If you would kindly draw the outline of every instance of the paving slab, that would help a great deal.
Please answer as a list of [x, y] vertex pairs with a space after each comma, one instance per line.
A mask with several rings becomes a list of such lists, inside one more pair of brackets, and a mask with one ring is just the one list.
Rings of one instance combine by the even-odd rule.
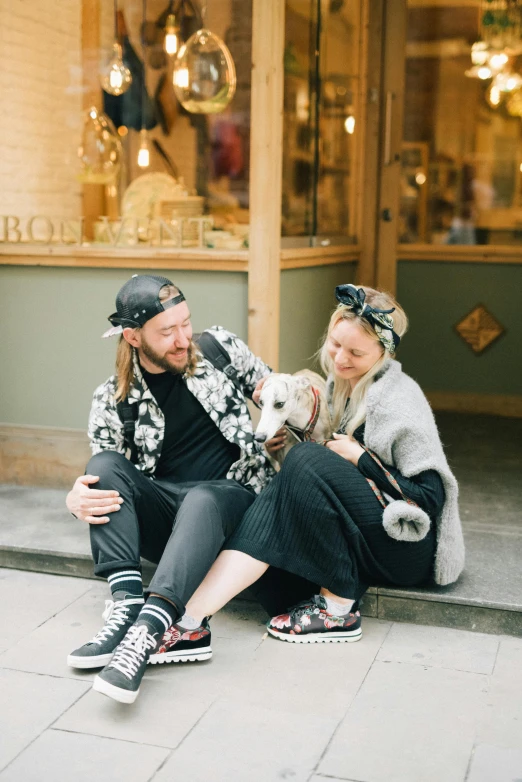
[[89, 586], [87, 582], [72, 578], [64, 578], [49, 580], [47, 575], [36, 573], [25, 573], [7, 569], [0, 569], [0, 602], [2, 606], [2, 622], [0, 628], [0, 646], [7, 649], [89, 590]]
[[493, 673], [489, 678], [489, 685], [487, 699], [477, 731], [477, 742], [509, 748], [522, 749], [522, 639], [505, 638], [501, 640], [496, 663]]
[[211, 780], [231, 782], [279, 782], [286, 779], [292, 782], [307, 782], [336, 726], [336, 720], [316, 717], [305, 713], [287, 712], [279, 700], [279, 683], [274, 681], [272, 691], [266, 694], [274, 708], [251, 706], [245, 696], [242, 706], [223, 698], [212, 706], [154, 778], [154, 782], [170, 782], [174, 779], [185, 779], [191, 782], [207, 782]]
[[267, 613], [257, 602], [234, 600], [212, 617], [211, 622], [212, 637], [219, 638], [239, 639], [253, 638], [258, 644], [266, 631]]
[[282, 709], [289, 712], [342, 719], [375, 659], [377, 653], [390, 628], [388, 623], [366, 618], [363, 625], [363, 638], [360, 642], [335, 644], [293, 644], [280, 641], [268, 636], [255, 652], [247, 666], [238, 675], [240, 699], [248, 692], [248, 704], [262, 707], [267, 705], [267, 694], [277, 689], [277, 700]]
[[361, 780], [357, 780], [349, 779], [345, 778], [333, 777], [329, 775], [328, 776], [317, 774], [310, 778], [309, 782], [362, 782]]
[[[24, 636], [0, 656], [0, 668], [5, 668], [29, 671], [68, 678], [84, 679], [89, 677], [88, 672], [76, 671], [66, 665], [66, 658], [69, 653], [92, 638], [104, 623], [101, 615], [105, 604], [105, 600], [110, 594], [105, 583], [30, 573], [24, 573], [25, 579], [36, 588], [35, 579], [47, 579], [42, 585], [45, 589], [42, 596], [47, 594], [48, 588], [44, 585], [64, 582], [64, 589], [70, 582], [77, 587], [83, 586], [82, 594], [74, 599], [74, 591], [70, 596], [68, 605], [60, 611], [56, 600], [49, 599], [48, 611], [52, 613], [49, 618], [43, 617], [41, 625], [34, 627], [26, 622], [24, 610], [19, 612], [18, 620], [22, 625], [20, 631]], [[29, 604], [31, 598], [26, 594]]]
[[479, 674], [401, 663], [375, 662], [316, 771], [320, 774], [366, 782], [463, 782], [474, 741], [476, 717], [484, 701], [487, 677]]
[[444, 628], [415, 626], [404, 624], [395, 624], [391, 629], [378, 652], [377, 661], [384, 662], [409, 663], [426, 666], [486, 674], [493, 672], [500, 640], [493, 636]]
[[177, 746], [216, 699], [226, 694], [245, 699], [240, 677], [241, 668], [248, 663], [249, 658], [243, 647], [238, 647], [231, 639], [221, 639], [215, 647], [212, 660], [206, 662], [149, 666], [143, 681], [137, 701], [131, 705], [120, 704], [96, 692], [91, 690], [58, 720], [55, 727], [64, 730], [152, 744], [172, 748]]
[[476, 747], [474, 751], [468, 776], [466, 782], [522, 782], [522, 748], [514, 749], [493, 746], [488, 744], [483, 744]]
[[0, 782], [73, 782], [138, 782], [148, 782], [168, 755], [168, 750], [160, 748], [112, 740], [95, 736], [72, 734], [56, 730], [47, 730], [10, 765], [0, 776]]
[[0, 770], [9, 763], [28, 745], [33, 741], [67, 709], [85, 693], [88, 686], [80, 682], [16, 671], [0, 670]]

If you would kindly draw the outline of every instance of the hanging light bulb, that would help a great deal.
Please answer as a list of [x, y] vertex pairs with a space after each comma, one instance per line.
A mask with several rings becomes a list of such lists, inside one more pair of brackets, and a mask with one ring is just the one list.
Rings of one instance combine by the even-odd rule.
[[519, 89], [522, 85], [522, 77], [520, 74], [513, 72], [500, 72], [495, 77], [493, 83], [501, 93], [509, 93]]
[[173, 78], [173, 82], [174, 86], [183, 89], [187, 89], [189, 86], [189, 75], [188, 68], [184, 67], [180, 67], [174, 71]]
[[484, 65], [487, 63], [489, 55], [488, 46], [484, 41], [480, 40], [474, 43], [471, 48], [471, 56], [472, 64], [479, 66]]
[[122, 48], [118, 40], [117, 0], [114, 0], [114, 40], [112, 52], [112, 57], [101, 71], [100, 76], [101, 85], [104, 91], [114, 96], [118, 96], [126, 92], [132, 82], [132, 76], [130, 71], [123, 62], [122, 55]]
[[101, 73], [101, 87], [108, 93], [112, 95], [118, 96], [124, 93], [129, 87], [132, 81], [132, 76], [130, 71], [123, 62], [122, 57], [122, 48], [120, 44], [116, 42], [113, 45], [113, 55]]
[[490, 69], [494, 72], [500, 72], [507, 63], [509, 59], [508, 55], [502, 51], [500, 52], [495, 52], [490, 55], [488, 59], [488, 65]]
[[172, 56], [176, 54], [178, 50], [179, 40], [178, 35], [179, 31], [176, 22], [174, 14], [169, 14], [166, 21], [165, 32], [164, 47], [167, 54]]
[[[150, 163], [150, 155], [148, 135], [145, 125], [145, 118], [146, 88], [146, 71], [144, 66], [141, 95], [141, 120], [140, 143], [137, 160], [137, 163], [140, 168], [147, 168]], [[146, 21], [146, 0], [142, 0], [142, 31], [145, 27]], [[145, 44], [142, 38], [143, 58], [145, 64]]]
[[113, 182], [119, 172], [121, 159], [121, 142], [114, 126], [109, 117], [93, 106], [88, 110], [83, 130], [81, 143], [78, 152], [81, 163], [81, 171], [78, 177], [81, 182], [88, 184], [107, 184]]
[[472, 78], [477, 78], [482, 80], [486, 80], [493, 77], [493, 72], [490, 67], [486, 65], [482, 66], [475, 66], [465, 71], [465, 76]]
[[223, 111], [233, 98], [236, 87], [236, 76], [234, 63], [230, 52], [223, 41], [206, 28], [202, 28], [192, 35], [179, 51], [174, 65], [173, 80], [175, 94], [182, 106], [188, 111], [194, 113], [212, 114]]
[[355, 117], [351, 114], [346, 117], [344, 124], [345, 129], [348, 134], [353, 134], [355, 129]]
[[501, 102], [502, 98], [502, 94], [500, 90], [496, 84], [492, 83], [486, 93], [486, 99], [491, 108], [498, 108]]
[[150, 154], [148, 137], [148, 133], [146, 129], [142, 129], [140, 132], [140, 144], [137, 161], [138, 166], [142, 168], [147, 168], [150, 163]]

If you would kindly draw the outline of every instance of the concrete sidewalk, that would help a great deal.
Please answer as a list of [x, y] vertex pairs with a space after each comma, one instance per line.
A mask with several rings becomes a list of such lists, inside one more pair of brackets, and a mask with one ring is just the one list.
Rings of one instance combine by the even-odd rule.
[[67, 653], [98, 631], [107, 587], [96, 581], [5, 569], [0, 571], [0, 595], [4, 619], [0, 633], [0, 782], [224, 782], [269, 782], [286, 779], [295, 782], [520, 782], [522, 778], [522, 639], [364, 618], [362, 642], [353, 644], [297, 646], [263, 638], [265, 614], [253, 604], [237, 601], [212, 619], [213, 660], [203, 663], [152, 667], [147, 673], [138, 701], [132, 706], [120, 705], [90, 690], [93, 674], [73, 671], [64, 664]]

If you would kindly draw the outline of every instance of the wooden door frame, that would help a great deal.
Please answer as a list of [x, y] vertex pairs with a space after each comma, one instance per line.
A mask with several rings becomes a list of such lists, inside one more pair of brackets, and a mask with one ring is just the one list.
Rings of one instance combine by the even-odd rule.
[[284, 74], [283, 67], [285, 24], [285, 3], [281, 0], [253, 0], [252, 19], [251, 141], [250, 145], [250, 225], [248, 287], [248, 343], [253, 352], [261, 356], [274, 369], [278, 369], [279, 353], [280, 303], [280, 282], [282, 173], [283, 109]]
[[384, 7], [382, 41], [381, 98], [380, 127], [378, 198], [375, 233], [376, 237], [376, 266], [375, 281], [376, 287], [395, 294], [397, 285], [398, 226], [400, 208], [400, 183], [405, 87], [405, 56], [407, 25], [407, 0], [386, 0]]

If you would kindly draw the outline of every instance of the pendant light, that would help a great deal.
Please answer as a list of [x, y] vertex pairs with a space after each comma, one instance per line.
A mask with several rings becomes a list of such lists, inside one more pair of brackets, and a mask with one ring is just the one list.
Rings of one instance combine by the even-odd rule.
[[126, 92], [132, 82], [132, 76], [130, 71], [123, 62], [122, 57], [122, 48], [118, 40], [117, 4], [117, 0], [114, 0], [114, 32], [113, 55], [107, 64], [102, 70], [100, 75], [101, 85], [104, 91], [114, 96], [118, 96]]
[[150, 153], [149, 146], [148, 133], [146, 129], [142, 128], [140, 132], [140, 145], [138, 153], [137, 163], [139, 167], [143, 168], [147, 168], [150, 163]]
[[179, 50], [173, 69], [173, 83], [176, 96], [183, 107], [191, 113], [210, 114], [221, 112], [226, 108], [234, 96], [236, 87], [236, 75], [234, 63], [229, 50], [223, 41], [205, 26], [206, 3], [202, 11], [203, 27], [194, 33]]
[[[140, 168], [147, 168], [150, 164], [150, 154], [148, 132], [144, 126], [145, 124], [146, 85], [145, 49], [145, 45], [142, 39], [143, 59], [143, 77], [141, 101], [141, 118], [140, 145], [137, 159], [137, 163]], [[146, 0], [143, 0], [142, 25], [142, 32], [145, 28], [146, 16]]]
[[120, 170], [122, 148], [120, 139], [112, 122], [103, 112], [99, 112], [97, 108], [92, 106], [87, 113], [83, 130], [81, 143], [78, 152], [81, 163], [81, 171], [77, 179], [86, 184], [113, 184]]
[[173, 56], [177, 54], [179, 46], [179, 29], [176, 24], [175, 14], [170, 13], [167, 18], [165, 28], [164, 48], [166, 53], [170, 56]]

